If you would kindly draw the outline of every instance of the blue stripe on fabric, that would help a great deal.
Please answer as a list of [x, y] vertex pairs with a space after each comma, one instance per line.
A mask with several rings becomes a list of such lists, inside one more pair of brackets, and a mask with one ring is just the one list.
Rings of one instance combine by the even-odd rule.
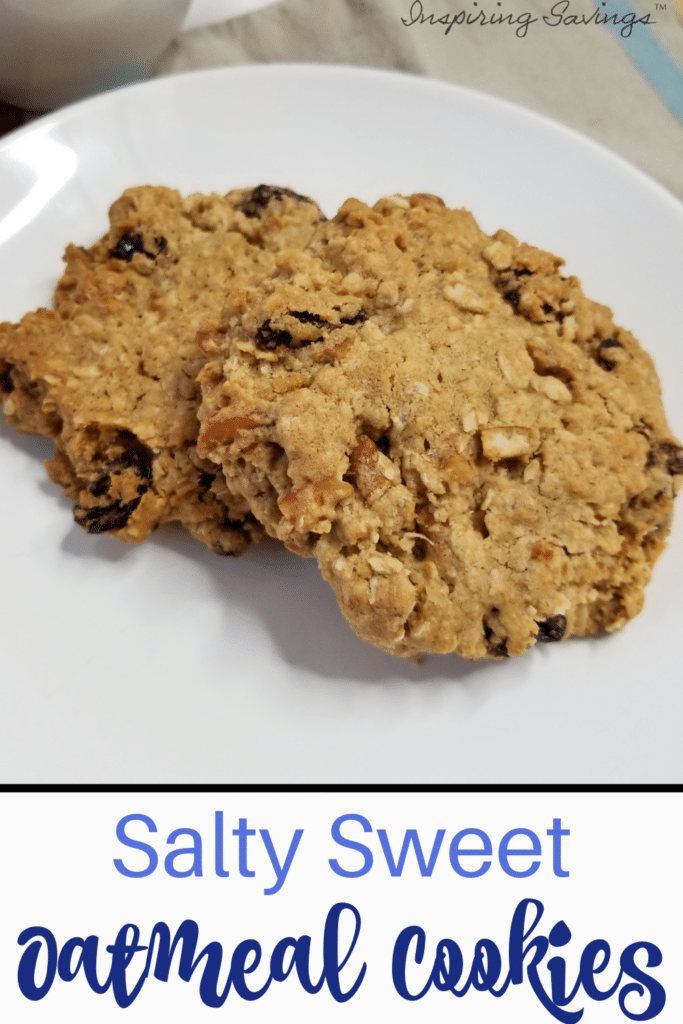
[[[605, 25], [628, 53], [633, 61], [674, 114], [683, 122], [683, 71], [664, 48], [646, 25], [634, 23], [629, 35], [621, 34], [629, 29], [622, 23], [616, 24], [609, 22]], [[609, 0], [604, 9], [600, 4], [600, 14], [617, 14], [620, 18], [635, 13], [641, 14], [626, 0]], [[656, 9], [652, 14], [656, 17]]]

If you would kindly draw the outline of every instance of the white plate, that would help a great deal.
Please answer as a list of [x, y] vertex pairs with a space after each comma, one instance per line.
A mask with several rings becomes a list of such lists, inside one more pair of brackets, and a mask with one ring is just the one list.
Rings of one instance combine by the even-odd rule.
[[189, 30], [217, 23], [250, 13], [272, 4], [275, 0], [194, 0], [191, 4], [182, 27], [183, 30]]
[[[624, 632], [609, 638], [539, 646], [521, 659], [481, 664], [430, 656], [420, 666], [393, 659], [355, 639], [313, 562], [295, 558], [268, 541], [237, 561], [216, 558], [176, 528], [161, 529], [139, 549], [85, 534], [72, 522], [70, 505], [46, 479], [40, 461], [50, 446], [3, 427], [0, 442], [2, 593], [0, 752], [2, 781], [115, 782], [678, 782], [681, 778], [683, 515], [649, 589], [646, 610]], [[106, 206], [128, 185], [151, 182], [204, 192], [263, 182], [284, 184], [316, 196], [330, 214], [351, 193], [371, 202], [387, 192], [429, 191], [473, 210], [487, 232], [500, 227], [564, 255], [591, 295], [614, 306], [619, 321], [633, 329], [658, 361], [673, 429], [683, 436], [683, 207], [664, 190], [618, 158], [574, 133], [527, 111], [467, 90], [402, 75], [345, 68], [262, 66], [194, 73], [134, 86], [57, 112], [7, 137], [0, 149], [0, 317], [11, 318], [50, 299], [66, 241], [89, 244], [106, 229]]]

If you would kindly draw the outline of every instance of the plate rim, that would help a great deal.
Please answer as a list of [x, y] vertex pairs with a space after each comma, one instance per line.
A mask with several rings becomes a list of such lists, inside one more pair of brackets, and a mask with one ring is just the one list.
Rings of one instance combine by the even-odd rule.
[[14, 141], [52, 124], [57, 126], [88, 113], [89, 108], [116, 102], [120, 97], [174, 88], [181, 82], [213, 78], [266, 77], [284, 74], [291, 77], [327, 75], [370, 78], [402, 85], [408, 83], [425, 91], [450, 92], [472, 102], [508, 111], [512, 116], [524, 118], [577, 144], [589, 149], [602, 158], [618, 165], [624, 173], [632, 174], [642, 184], [657, 192], [661, 200], [670, 204], [678, 215], [683, 219], [683, 202], [662, 183], [605, 144], [563, 121], [518, 102], [463, 84], [405, 71], [359, 65], [312, 62], [267, 62], [194, 69], [156, 77], [122, 86], [77, 101], [41, 115], [26, 124], [12, 130], [0, 139], [0, 161]]

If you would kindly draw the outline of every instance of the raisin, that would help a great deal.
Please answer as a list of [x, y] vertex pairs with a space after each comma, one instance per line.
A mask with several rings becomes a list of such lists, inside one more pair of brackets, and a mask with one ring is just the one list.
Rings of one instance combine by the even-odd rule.
[[221, 528], [233, 531], [242, 531], [245, 525], [244, 521], [237, 519], [233, 520], [225, 518], [221, 523]]
[[199, 500], [203, 501], [204, 494], [210, 489], [211, 485], [215, 479], [216, 474], [207, 472], [204, 472], [200, 474], [198, 481], [199, 493]]
[[503, 297], [513, 308], [518, 309], [520, 298], [520, 287], [516, 286], [503, 291]]
[[[281, 345], [289, 347], [299, 348], [323, 341], [323, 336], [299, 340], [296, 344], [292, 345], [294, 339], [288, 330], [272, 328], [270, 320], [266, 320], [256, 331], [256, 343], [259, 348], [272, 351]], [[339, 324], [331, 323], [319, 315], [308, 311], [289, 310], [288, 315], [300, 323], [307, 325], [315, 325], [323, 328], [327, 331], [333, 331], [344, 325], [353, 325], [364, 322], [367, 318], [366, 312], [362, 309], [351, 317], [341, 317]]]
[[669, 442], [662, 442], [659, 446], [660, 450], [667, 456], [667, 470], [671, 476], [683, 473], [683, 449], [677, 445]]
[[132, 468], [136, 475], [143, 480], [152, 481], [152, 466], [154, 455], [152, 449], [142, 442], [130, 431], [124, 430], [119, 432], [117, 441], [125, 446], [123, 452], [112, 460], [109, 465], [112, 472], [121, 472]]
[[537, 623], [539, 630], [536, 636], [536, 640], [540, 642], [554, 642], [562, 640], [566, 631], [567, 621], [565, 615], [559, 614]]
[[416, 561], [423, 561], [426, 557], [427, 551], [425, 543], [419, 540], [414, 543], [412, 550], [412, 554]]
[[272, 199], [287, 197], [302, 202], [312, 202], [309, 198], [299, 194], [288, 188], [262, 184], [252, 189], [241, 201], [237, 206], [246, 216], [252, 218], [259, 217]]
[[115, 247], [110, 252], [110, 256], [127, 262], [130, 262], [135, 254], [142, 254], [151, 259], [155, 259], [155, 254], [147, 251], [144, 247], [143, 236], [139, 233], [125, 232], [118, 240]]
[[505, 658], [509, 657], [507, 649], [507, 638], [503, 638], [495, 643], [488, 646], [488, 652], [492, 657], [501, 658]]
[[357, 313], [349, 317], [341, 317], [338, 325], [330, 323], [320, 316], [306, 311], [290, 311], [289, 315], [296, 319], [300, 322], [306, 324], [315, 324], [333, 330], [343, 325], [354, 325], [365, 322], [368, 317], [366, 312], [361, 308]]
[[111, 483], [111, 479], [110, 474], [106, 473], [101, 476], [88, 487], [88, 492], [94, 497], [101, 497], [109, 491]]
[[390, 448], [390, 441], [387, 435], [382, 435], [375, 443], [380, 452], [386, 456], [389, 452]]
[[543, 312], [547, 314], [549, 314], [553, 312], [553, 306], [548, 303], [544, 303], [542, 307]]
[[[483, 633], [489, 655], [496, 658], [501, 658], [509, 656], [507, 649], [507, 637], [500, 638], [496, 637], [494, 630], [484, 618], [482, 623], [483, 629]], [[498, 608], [492, 608], [490, 613], [495, 614], [498, 612]]]
[[305, 311], [290, 311], [289, 315], [291, 316], [301, 323], [306, 324], [317, 324], [315, 325], [330, 327], [330, 324], [318, 315]]
[[595, 359], [598, 364], [604, 371], [611, 372], [617, 364], [603, 355], [603, 351], [613, 348], [623, 348], [620, 342], [613, 338], [609, 338], [600, 342], [597, 347]]
[[[315, 338], [301, 340], [296, 344], [292, 346], [293, 338], [290, 332], [283, 329], [272, 328], [270, 320], [266, 320], [256, 331], [256, 345], [263, 350], [273, 351], [280, 346], [300, 348], [322, 341], [322, 336]], [[314, 314], [298, 313], [291, 313], [295, 318], [304, 323], [322, 323], [327, 327], [331, 326]], [[311, 319], [302, 319], [307, 316]]]
[[289, 346], [293, 340], [291, 334], [287, 331], [272, 328], [270, 320], [266, 320], [257, 330], [256, 335], [256, 343], [259, 348], [270, 351], [274, 350], [281, 345]]
[[97, 534], [119, 530], [126, 526], [131, 516], [140, 503], [142, 497], [138, 497], [124, 504], [118, 501], [103, 506], [88, 508], [77, 504], [74, 509], [74, 520], [89, 533]]
[[364, 309], [361, 308], [353, 317], [344, 317], [340, 318], [341, 324], [348, 325], [354, 325], [365, 322], [368, 318], [368, 316]]
[[503, 297], [514, 309], [518, 309], [520, 298], [522, 281], [519, 279], [525, 276], [531, 276], [531, 271], [527, 269], [523, 268], [506, 272], [497, 277], [494, 283], [498, 289], [502, 292]]
[[0, 389], [6, 394], [10, 394], [14, 389], [14, 385], [10, 375], [11, 365], [5, 363], [5, 368], [0, 371]]

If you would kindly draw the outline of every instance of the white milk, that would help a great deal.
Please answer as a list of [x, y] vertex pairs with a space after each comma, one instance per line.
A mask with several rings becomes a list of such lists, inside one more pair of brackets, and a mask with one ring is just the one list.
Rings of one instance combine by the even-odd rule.
[[163, 52], [183, 21], [190, 0], [0, 0], [0, 99], [31, 110], [47, 110], [86, 96], [150, 76]]

